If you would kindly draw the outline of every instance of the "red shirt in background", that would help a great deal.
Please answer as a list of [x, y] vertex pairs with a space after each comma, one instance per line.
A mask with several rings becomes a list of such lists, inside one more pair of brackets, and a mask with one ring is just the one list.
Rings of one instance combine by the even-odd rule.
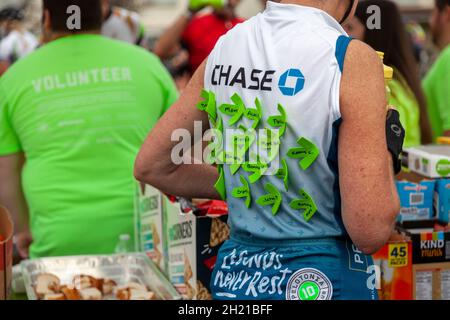
[[195, 71], [207, 57], [213, 49], [216, 43], [221, 36], [225, 34], [236, 25], [244, 21], [244, 19], [239, 18], [235, 18], [231, 20], [224, 20], [214, 14], [208, 14], [202, 16], [194, 17], [185, 30], [182, 36], [182, 41], [189, 53], [189, 63], [191, 72], [194, 73]]

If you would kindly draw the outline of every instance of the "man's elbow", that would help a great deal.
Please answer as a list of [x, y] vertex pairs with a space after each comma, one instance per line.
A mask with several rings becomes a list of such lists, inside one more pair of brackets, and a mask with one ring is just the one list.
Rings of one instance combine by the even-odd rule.
[[382, 214], [377, 216], [374, 212], [375, 221], [371, 221], [369, 220], [359, 223], [357, 227], [349, 226], [348, 231], [356, 247], [365, 254], [370, 255], [376, 252], [387, 243], [394, 230], [395, 222], [400, 209], [400, 204], [397, 198], [386, 207], [381, 210]]
[[152, 169], [152, 168], [150, 164], [152, 162], [145, 161], [140, 157], [142, 156], [138, 156], [135, 162], [134, 169], [134, 175], [135, 179], [141, 182], [148, 184], [152, 184], [152, 183], [155, 179], [152, 173], [156, 171]]

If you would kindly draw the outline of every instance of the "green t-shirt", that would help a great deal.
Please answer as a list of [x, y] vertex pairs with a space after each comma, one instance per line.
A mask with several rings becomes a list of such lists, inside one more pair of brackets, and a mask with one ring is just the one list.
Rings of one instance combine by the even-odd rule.
[[424, 90], [427, 98], [428, 110], [429, 118], [433, 133], [433, 138], [435, 139], [443, 135], [444, 132], [450, 130], [450, 44], [442, 53], [429, 72], [423, 83]]
[[26, 163], [22, 173], [22, 184], [30, 212], [30, 225], [34, 240], [30, 250], [31, 257], [112, 253], [117, 243], [120, 234], [129, 234], [133, 237], [134, 186], [133, 169], [134, 161], [139, 149], [148, 133], [177, 97], [176, 89], [170, 76], [156, 57], [140, 48], [97, 35], [78, 35], [57, 39], [17, 63], [0, 79], [0, 156], [24, 152], [26, 157]]
[[405, 136], [404, 147], [407, 148], [417, 146], [421, 144], [420, 116], [419, 105], [414, 94], [404, 79], [396, 69], [394, 72], [394, 79], [390, 81], [389, 86], [391, 93], [389, 104], [395, 106], [399, 113], [401, 122], [405, 130]]

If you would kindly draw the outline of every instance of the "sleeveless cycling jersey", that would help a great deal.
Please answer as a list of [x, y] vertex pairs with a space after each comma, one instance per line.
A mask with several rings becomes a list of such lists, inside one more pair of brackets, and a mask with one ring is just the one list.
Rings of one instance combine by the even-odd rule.
[[371, 264], [370, 258], [362, 254], [350, 241], [342, 223], [337, 158], [337, 142], [341, 118], [339, 104], [340, 84], [346, 50], [350, 39], [338, 22], [322, 10], [303, 6], [269, 2], [264, 12], [237, 26], [220, 39], [208, 59], [205, 74], [205, 102], [199, 106], [209, 113], [211, 126], [223, 132], [223, 150], [217, 149], [213, 154], [221, 175], [216, 187], [228, 203], [231, 238], [220, 251], [211, 284], [214, 299], [322, 299], [341, 298], [372, 299], [377, 297], [373, 284], [368, 284], [368, 269]]
[[[340, 120], [339, 91], [343, 60], [349, 39], [340, 25], [326, 13], [315, 8], [292, 5], [283, 5], [270, 2], [267, 10], [232, 30], [220, 39], [208, 60], [205, 75], [205, 88], [215, 95], [218, 114], [222, 119], [225, 139], [227, 129], [251, 128], [254, 122], [243, 114], [238, 121], [231, 124], [232, 115], [222, 106], [236, 104], [233, 100], [241, 100], [246, 109], [256, 110], [256, 98], [260, 103], [261, 118], [255, 131], [259, 133], [258, 142], [264, 139], [264, 129], [278, 130], [279, 145], [276, 157], [279, 168], [286, 169], [286, 175], [264, 175], [253, 183], [249, 181], [253, 172], [242, 165], [237, 172], [226, 163], [224, 167], [227, 201], [231, 212], [230, 219], [232, 233], [236, 236], [261, 240], [294, 240], [341, 236], [345, 234], [340, 213], [340, 201], [337, 171], [337, 137]], [[272, 211], [273, 205], [261, 205], [258, 199], [268, 193], [268, 185], [273, 186], [281, 201], [275, 215]], [[246, 205], [245, 198], [233, 197], [233, 189], [243, 185], [242, 178], [248, 181], [250, 205]], [[248, 150], [252, 154], [261, 143], [253, 143]]]

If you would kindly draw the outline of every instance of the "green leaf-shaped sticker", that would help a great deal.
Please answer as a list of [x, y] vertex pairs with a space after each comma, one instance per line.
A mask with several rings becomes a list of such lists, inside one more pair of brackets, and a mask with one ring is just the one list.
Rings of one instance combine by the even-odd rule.
[[245, 106], [241, 98], [238, 94], [234, 94], [231, 98], [231, 99], [234, 104], [222, 104], [219, 108], [220, 111], [225, 114], [231, 116], [230, 120], [228, 121], [228, 125], [231, 126], [233, 125], [241, 119], [245, 111]]
[[198, 103], [197, 107], [199, 110], [207, 112], [209, 119], [213, 122], [215, 122], [217, 117], [216, 104], [215, 94], [211, 91], [203, 90], [202, 89], [201, 96], [204, 99]]
[[272, 207], [272, 214], [275, 215], [277, 214], [282, 201], [282, 196], [281, 194], [276, 187], [269, 183], [267, 183], [264, 188], [268, 194], [262, 196], [258, 198], [256, 202], [260, 205], [262, 206], [266, 206], [271, 205]]
[[233, 175], [237, 172], [243, 163], [246, 154], [250, 147], [256, 139], [256, 134], [254, 130], [250, 129], [245, 132], [244, 129], [242, 134], [237, 134], [232, 136], [233, 150], [232, 152], [228, 152], [227, 159], [230, 159], [231, 161], [227, 161], [227, 163], [231, 163], [230, 170]]
[[277, 136], [281, 137], [284, 135], [286, 128], [287, 122], [287, 118], [286, 113], [282, 105], [278, 103], [278, 110], [280, 114], [281, 115], [273, 116], [269, 117], [268, 120], [269, 125], [275, 128], [279, 128], [279, 135]]
[[219, 177], [217, 181], [214, 186], [217, 191], [221, 197], [221, 199], [225, 201], [226, 199], [226, 194], [225, 179], [224, 170], [222, 165], [219, 165], [218, 167]]
[[297, 159], [301, 159], [299, 163], [300, 167], [304, 170], [307, 170], [315, 161], [319, 155], [320, 151], [314, 143], [302, 137], [297, 142], [300, 147], [295, 147], [288, 150], [287, 156], [291, 158]]
[[222, 133], [223, 131], [223, 121], [221, 117], [219, 116], [218, 115], [215, 121], [211, 120], [211, 124], [212, 123], [214, 129]]
[[242, 184], [242, 186], [234, 188], [232, 191], [232, 196], [236, 198], [246, 198], [245, 201], [246, 207], [249, 208], [251, 203], [251, 197], [249, 185], [245, 178], [242, 176], [240, 176], [240, 180]]
[[243, 164], [242, 167], [246, 172], [250, 172], [253, 173], [249, 176], [249, 180], [251, 184], [252, 184], [259, 180], [264, 174], [267, 170], [268, 169], [268, 165], [267, 164], [260, 161], [259, 156], [258, 159], [256, 163], [248, 163], [248, 162]]
[[277, 171], [276, 175], [278, 178], [283, 180], [285, 186], [285, 190], [288, 191], [288, 185], [289, 179], [288, 177], [289, 175], [287, 163], [285, 159], [282, 159], [282, 168], [281, 168]]
[[257, 97], [255, 100], [255, 103], [256, 109], [248, 108], [245, 109], [244, 116], [250, 120], [254, 121], [253, 122], [251, 127], [252, 129], [256, 129], [258, 126], [262, 117], [262, 110], [261, 103]]
[[209, 97], [209, 92], [207, 90], [203, 89], [201, 92], [201, 96], [203, 99], [195, 106], [201, 111], [206, 111], [207, 105], [208, 107]]
[[298, 192], [302, 198], [294, 200], [290, 203], [290, 207], [295, 210], [303, 210], [303, 216], [306, 221], [309, 221], [317, 211], [317, 209], [316, 205], [311, 197], [307, 192], [302, 189]]
[[233, 116], [239, 111], [239, 107], [235, 105], [229, 104], [222, 104], [219, 108], [219, 109], [222, 113], [227, 115], [229, 116]]
[[281, 144], [279, 136], [277, 135], [270, 129], [265, 128], [264, 132], [266, 132], [264, 134], [259, 137], [259, 147], [267, 151], [267, 157], [266, 162], [270, 162], [274, 160], [277, 156], [279, 152], [280, 144]]
[[218, 163], [222, 163], [224, 162], [223, 158], [218, 158], [221, 156], [223, 157], [223, 137], [222, 132], [223, 126], [222, 119], [218, 116], [215, 123], [211, 121], [215, 127], [211, 130], [212, 134], [212, 141], [208, 145], [209, 152], [206, 159], [207, 163], [211, 164]]

